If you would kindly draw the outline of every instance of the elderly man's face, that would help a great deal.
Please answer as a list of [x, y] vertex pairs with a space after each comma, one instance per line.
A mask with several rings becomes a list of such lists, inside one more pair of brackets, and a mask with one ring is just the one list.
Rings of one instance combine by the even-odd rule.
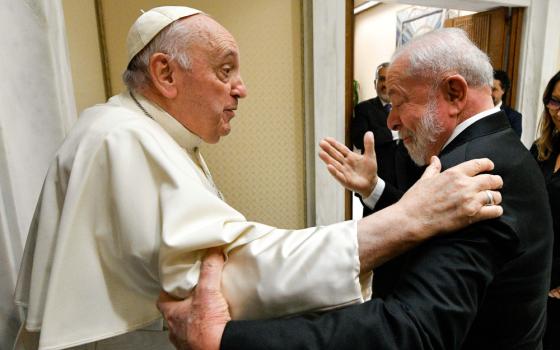
[[388, 93], [393, 107], [387, 122], [389, 129], [398, 130], [401, 138], [411, 157], [416, 164], [421, 165], [428, 163], [431, 156], [438, 154], [455, 127], [447, 116], [447, 104], [439, 90], [431, 91], [430, 83], [417, 78], [405, 77], [403, 73], [406, 69], [406, 64], [402, 58], [389, 67], [387, 83]]
[[201, 18], [208, 30], [208, 37], [202, 38], [191, 46], [189, 51], [191, 62], [191, 67], [188, 71], [181, 70], [177, 75], [179, 88], [177, 101], [180, 105], [181, 112], [179, 116], [175, 116], [184, 126], [208, 143], [217, 143], [221, 137], [229, 134], [231, 130], [230, 120], [235, 116], [239, 98], [244, 98], [247, 94], [246, 88], [241, 78], [239, 67], [239, 51], [236, 41], [229, 32], [216, 22], [209, 18]]
[[492, 92], [492, 97], [494, 105], [496, 105], [502, 101], [502, 98], [505, 92], [502, 87], [500, 80], [493, 79], [493, 83]]
[[375, 82], [376, 91], [379, 98], [383, 100], [385, 102], [389, 102], [389, 97], [387, 91], [386, 81], [387, 75], [387, 69], [388, 68], [384, 67], [380, 69], [379, 68], [378, 76]]

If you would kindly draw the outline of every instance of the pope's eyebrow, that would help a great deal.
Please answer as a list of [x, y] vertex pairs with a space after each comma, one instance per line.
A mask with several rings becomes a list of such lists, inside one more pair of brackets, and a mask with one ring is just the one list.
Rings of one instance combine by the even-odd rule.
[[234, 56], [234, 57], [238, 55], [237, 51], [231, 48], [227, 47], [223, 47], [220, 51], [219, 49], [219, 56], [223, 58], [226, 58], [230, 56]]

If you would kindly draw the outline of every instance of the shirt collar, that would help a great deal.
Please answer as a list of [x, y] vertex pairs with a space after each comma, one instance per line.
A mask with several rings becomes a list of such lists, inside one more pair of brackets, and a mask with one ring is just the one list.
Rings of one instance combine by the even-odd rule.
[[500, 111], [500, 107], [496, 106], [492, 108], [479, 113], [467, 119], [456, 126], [453, 132], [443, 147], [442, 150], [455, 138], [466, 129], [477, 121], [490, 115], [496, 113]]
[[501, 108], [503, 102], [502, 101], [498, 101], [500, 102], [494, 107]]
[[[176, 119], [157, 105], [146, 98], [137, 92], [133, 92], [134, 96], [152, 119], [160, 125], [181, 147], [185, 148], [188, 152], [192, 152], [201, 145], [202, 139], [190, 131], [176, 120]], [[132, 108], [138, 110], [138, 112], [144, 114], [144, 113], [136, 104], [128, 91], [120, 95], [127, 100], [129, 105], [132, 104]]]

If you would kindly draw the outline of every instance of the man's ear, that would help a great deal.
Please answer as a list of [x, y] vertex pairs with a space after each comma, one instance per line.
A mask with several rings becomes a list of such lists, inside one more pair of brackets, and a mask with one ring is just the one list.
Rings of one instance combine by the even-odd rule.
[[168, 55], [163, 53], [156, 53], [151, 56], [149, 64], [149, 71], [153, 86], [160, 94], [167, 98], [174, 98], [177, 94], [177, 89], [175, 75], [175, 70], [176, 66], [170, 60]]
[[445, 99], [450, 105], [452, 109], [452, 114], [459, 114], [463, 109], [466, 103], [467, 99], [468, 85], [465, 79], [459, 74], [457, 74], [446, 77], [441, 85], [442, 92]]

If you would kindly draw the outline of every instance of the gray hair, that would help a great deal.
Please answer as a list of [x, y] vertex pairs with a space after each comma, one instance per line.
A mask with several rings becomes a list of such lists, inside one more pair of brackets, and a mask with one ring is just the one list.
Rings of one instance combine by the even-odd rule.
[[408, 58], [409, 65], [404, 73], [411, 77], [420, 77], [433, 83], [432, 88], [436, 87], [442, 77], [449, 73], [461, 75], [466, 81], [469, 86], [475, 88], [493, 85], [493, 69], [487, 55], [474, 45], [463, 30], [456, 28], [444, 28], [435, 30], [413, 39], [407, 44], [394, 53], [391, 63], [403, 56]]
[[379, 73], [381, 69], [386, 68], [388, 67], [390, 63], [388, 62], [384, 62], [380, 64], [379, 64], [376, 69], [376, 73], [375, 77], [376, 81], [379, 77]]
[[165, 28], [159, 33], [131, 60], [122, 76], [123, 81], [127, 88], [133, 91], [140, 87], [149, 85], [151, 81], [149, 70], [149, 62], [152, 55], [159, 52], [169, 55], [171, 60], [175, 60], [182, 68], [186, 70], [190, 69], [191, 62], [186, 49], [194, 39], [196, 35], [193, 31], [180, 23], [180, 21], [175, 21]]

